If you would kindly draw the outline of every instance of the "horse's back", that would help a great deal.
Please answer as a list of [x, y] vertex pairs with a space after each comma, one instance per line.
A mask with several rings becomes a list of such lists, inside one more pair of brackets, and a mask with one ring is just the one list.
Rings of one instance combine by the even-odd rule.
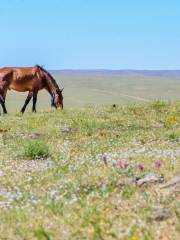
[[4, 68], [0, 68], [0, 77], [1, 77], [10, 73], [13, 72], [13, 68], [7, 67], [2, 67]]
[[34, 78], [36, 74], [36, 67], [5, 67], [0, 69], [0, 81], [2, 80], [7, 82], [9, 90], [11, 89], [22, 92], [27, 91], [31, 91], [33, 88], [33, 84]]

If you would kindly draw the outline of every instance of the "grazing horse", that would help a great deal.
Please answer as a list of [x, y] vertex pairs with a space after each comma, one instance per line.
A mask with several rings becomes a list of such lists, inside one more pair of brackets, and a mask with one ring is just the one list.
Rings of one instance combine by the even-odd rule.
[[0, 71], [0, 103], [3, 109], [3, 114], [7, 113], [6, 107], [5, 106], [5, 102], [7, 91], [12, 89], [20, 92], [24, 92], [28, 91], [29, 92], [21, 111], [23, 114], [25, 110], [32, 97], [33, 97], [33, 102], [32, 111], [36, 113], [36, 109], [37, 95], [39, 90], [46, 89], [49, 93], [51, 96], [51, 106], [57, 108], [61, 107], [59, 108], [63, 109], [63, 97], [62, 93], [63, 89], [60, 89], [58, 85], [55, 80], [49, 72], [42, 67], [38, 65], [37, 65], [33, 67], [26, 67], [22, 68], [14, 67], [13, 68], [9, 67], [1, 68]]

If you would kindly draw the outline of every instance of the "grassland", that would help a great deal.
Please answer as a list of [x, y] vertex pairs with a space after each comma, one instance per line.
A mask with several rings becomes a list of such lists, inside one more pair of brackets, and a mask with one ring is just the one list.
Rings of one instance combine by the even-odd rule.
[[[179, 189], [169, 188], [162, 188], [164, 182], [152, 183], [147, 185], [139, 186], [132, 180], [145, 174], [152, 172], [163, 178], [165, 182], [174, 177], [180, 175], [180, 102], [162, 102], [158, 101], [141, 104], [98, 106], [90, 106], [68, 109], [61, 112], [50, 112], [40, 111], [36, 114], [28, 113], [23, 115], [17, 114], [11, 114], [0, 117], [0, 239], [22, 240], [29, 239], [44, 240], [55, 239], [96, 239], [149, 240], [153, 239], [178, 240], [180, 233], [180, 194]], [[157, 211], [162, 211], [161, 216], [157, 216]]]
[[[170, 72], [167, 73], [163, 71], [158, 72], [156, 71], [148, 72], [138, 71], [140, 72], [128, 71], [52, 71], [53, 75], [60, 85], [63, 84], [65, 88], [64, 92], [65, 102], [65, 108], [80, 107], [90, 105], [114, 104], [145, 103], [154, 100], [178, 100], [180, 91], [180, 73], [175, 71]], [[23, 104], [26, 97], [27, 93], [17, 93], [9, 90], [7, 98], [7, 107], [12, 112], [17, 112]], [[50, 110], [50, 97], [44, 90], [38, 94], [38, 109], [43, 110]]]

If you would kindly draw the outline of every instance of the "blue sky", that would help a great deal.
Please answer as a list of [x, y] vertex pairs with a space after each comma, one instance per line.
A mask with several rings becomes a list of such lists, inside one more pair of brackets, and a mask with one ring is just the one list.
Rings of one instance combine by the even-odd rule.
[[0, 0], [0, 66], [27, 66], [37, 64], [43, 65], [49, 69], [152, 69], [180, 69], [180, 0], [90, 0]]

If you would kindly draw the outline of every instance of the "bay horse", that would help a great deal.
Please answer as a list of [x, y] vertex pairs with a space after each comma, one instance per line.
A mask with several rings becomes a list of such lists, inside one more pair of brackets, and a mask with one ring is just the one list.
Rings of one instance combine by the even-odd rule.
[[22, 113], [24, 113], [27, 106], [31, 99], [32, 98], [33, 98], [33, 102], [32, 109], [33, 112], [36, 112], [36, 107], [37, 97], [38, 91], [44, 89], [48, 91], [51, 96], [51, 106], [57, 108], [61, 107], [59, 108], [63, 109], [63, 97], [62, 93], [63, 89], [64, 88], [60, 89], [57, 83], [50, 73], [42, 67], [38, 65], [37, 65], [33, 67], [8, 67], [0, 68], [0, 103], [3, 109], [3, 113], [6, 114], [7, 112], [5, 104], [6, 95], [8, 90], [15, 90], [21, 92], [29, 92], [24, 104], [21, 110]]

